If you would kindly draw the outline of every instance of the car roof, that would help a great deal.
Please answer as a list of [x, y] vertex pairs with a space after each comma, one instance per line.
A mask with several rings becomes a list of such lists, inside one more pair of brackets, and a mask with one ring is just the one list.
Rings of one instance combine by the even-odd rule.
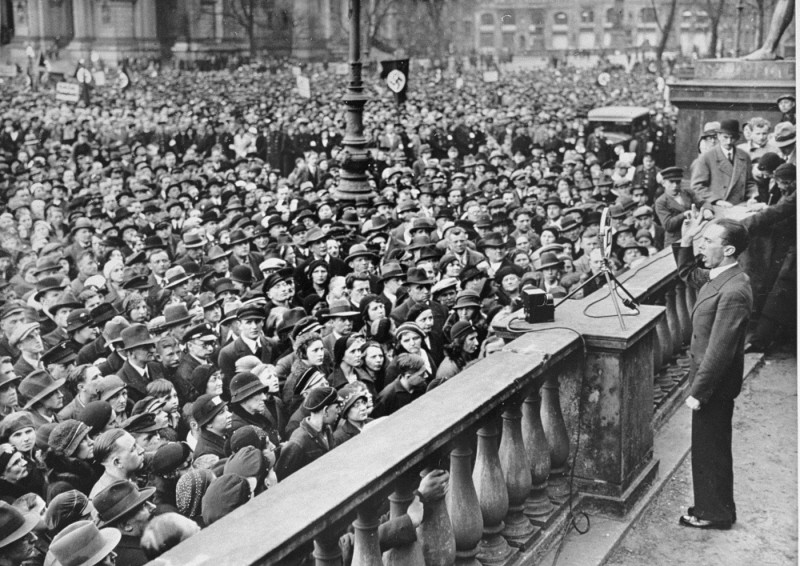
[[593, 109], [588, 112], [588, 119], [591, 121], [609, 121], [632, 120], [644, 114], [649, 114], [649, 109], [644, 107], [636, 106], [608, 106]]

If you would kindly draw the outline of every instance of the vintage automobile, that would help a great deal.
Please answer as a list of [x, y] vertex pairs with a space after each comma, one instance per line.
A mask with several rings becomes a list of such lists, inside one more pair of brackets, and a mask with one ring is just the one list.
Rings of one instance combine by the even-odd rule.
[[634, 165], [640, 164], [644, 154], [649, 148], [651, 129], [650, 112], [648, 108], [635, 106], [607, 106], [593, 109], [589, 111], [587, 116], [589, 124], [587, 133], [594, 133], [601, 125], [606, 142], [611, 146], [622, 144], [625, 151], [636, 154]]

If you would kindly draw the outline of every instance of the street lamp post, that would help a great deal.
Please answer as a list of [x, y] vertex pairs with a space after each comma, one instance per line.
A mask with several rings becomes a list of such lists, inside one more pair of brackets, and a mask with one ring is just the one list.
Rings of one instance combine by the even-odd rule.
[[343, 101], [346, 107], [346, 129], [342, 144], [344, 148], [341, 154], [341, 171], [339, 185], [333, 190], [333, 197], [338, 201], [354, 201], [375, 196], [367, 180], [366, 172], [370, 164], [371, 158], [367, 148], [367, 140], [364, 135], [363, 117], [365, 105], [368, 99], [362, 80], [361, 45], [361, 0], [350, 0], [350, 32], [349, 45], [350, 67], [350, 81]]

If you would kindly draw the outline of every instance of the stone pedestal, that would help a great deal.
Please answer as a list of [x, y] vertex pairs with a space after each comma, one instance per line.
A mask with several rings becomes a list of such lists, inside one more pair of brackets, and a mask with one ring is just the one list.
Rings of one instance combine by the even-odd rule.
[[781, 120], [777, 105], [777, 98], [782, 94], [795, 93], [795, 60], [769, 61], [748, 61], [737, 59], [710, 59], [697, 61], [692, 73], [670, 83], [670, 100], [680, 111], [677, 130], [676, 149], [676, 164], [684, 168], [688, 178], [688, 169], [697, 155], [697, 142], [704, 123], [729, 118], [738, 119], [742, 124], [754, 116], [763, 117], [775, 124]]

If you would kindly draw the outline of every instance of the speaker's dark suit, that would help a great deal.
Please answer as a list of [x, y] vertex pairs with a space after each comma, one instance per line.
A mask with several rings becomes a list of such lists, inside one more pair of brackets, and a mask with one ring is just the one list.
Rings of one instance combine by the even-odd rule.
[[712, 281], [709, 270], [700, 268], [694, 260], [692, 248], [673, 246], [680, 277], [688, 284], [699, 289], [692, 315], [691, 366], [691, 395], [701, 402], [700, 409], [693, 412], [692, 429], [692, 467], [694, 490], [694, 515], [700, 519], [730, 523], [736, 515], [733, 493], [732, 436], [732, 419], [735, 399], [740, 392], [743, 380], [745, 339], [753, 301], [750, 280], [738, 264], [720, 273]]

